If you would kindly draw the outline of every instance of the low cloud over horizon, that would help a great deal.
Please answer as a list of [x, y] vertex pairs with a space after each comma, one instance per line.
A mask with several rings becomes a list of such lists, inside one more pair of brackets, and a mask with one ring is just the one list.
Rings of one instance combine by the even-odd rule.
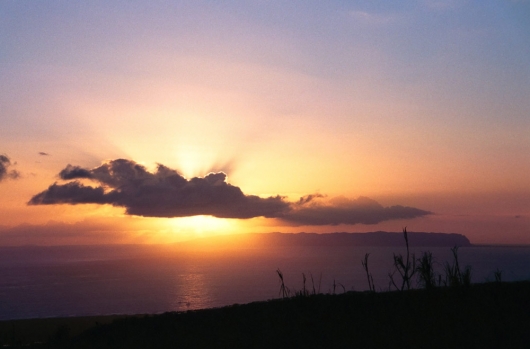
[[[174, 170], [159, 163], [156, 172], [150, 172], [143, 166], [131, 160], [119, 159], [110, 161], [92, 169], [69, 165], [59, 173], [60, 179], [68, 182], [64, 184], [54, 183], [46, 190], [32, 197], [28, 205], [77, 204], [107, 204], [125, 208], [127, 214], [148, 217], [183, 217], [199, 215], [209, 215], [220, 218], [235, 218], [244, 219], [257, 217], [276, 218], [297, 225], [375, 224], [387, 220], [415, 218], [431, 214], [431, 212], [412, 207], [398, 206], [384, 207], [370, 198], [362, 197], [353, 200], [342, 197], [326, 199], [324, 195], [318, 194], [306, 195], [296, 202], [290, 202], [280, 195], [264, 198], [254, 195], [245, 195], [239, 187], [228, 184], [226, 174], [222, 172], [210, 173], [203, 177], [195, 177], [187, 179]], [[81, 180], [89, 180], [98, 184], [94, 187], [83, 184]]]
[[321, 200], [325, 196], [316, 194], [302, 197], [298, 203], [294, 205], [294, 209], [288, 214], [287, 220], [293, 223], [297, 223], [301, 225], [328, 225], [351, 224], [376, 224], [386, 220], [401, 219], [409, 219], [431, 214], [431, 212], [415, 208], [398, 205], [388, 207], [384, 207], [376, 201], [367, 197], [361, 196], [356, 199], [351, 199], [341, 196], [332, 198], [328, 200]]

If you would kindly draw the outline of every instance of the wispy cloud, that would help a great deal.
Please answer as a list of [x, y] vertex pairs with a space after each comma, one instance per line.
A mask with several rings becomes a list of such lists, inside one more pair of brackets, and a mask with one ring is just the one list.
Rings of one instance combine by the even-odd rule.
[[[372, 224], [387, 220], [420, 217], [431, 213], [417, 208], [398, 206], [384, 207], [372, 199], [361, 197], [355, 200], [344, 198], [335, 198], [328, 200], [323, 194], [313, 194], [305, 196], [294, 202], [290, 202], [280, 195], [264, 198], [254, 195], [245, 195], [240, 188], [228, 183], [226, 174], [222, 172], [210, 173], [203, 177], [184, 178], [177, 171], [160, 164], [154, 173], [150, 172], [143, 166], [131, 160], [117, 159], [92, 169], [69, 165], [59, 173], [60, 180], [70, 181], [64, 184], [54, 183], [46, 190], [34, 196], [27, 204], [34, 205], [67, 204], [108, 204], [126, 208], [126, 214], [151, 217], [182, 217], [198, 215], [209, 215], [221, 218], [251, 218], [256, 217], [277, 218], [293, 224], [307, 225]], [[89, 180], [98, 184], [94, 187], [83, 185], [82, 180]]]
[[5, 155], [0, 154], [0, 182], [4, 180], [5, 179], [17, 179], [22, 175], [16, 170], [9, 170], [9, 167], [16, 164], [16, 163], [12, 164], [10, 159], [7, 155], [3, 154]]
[[389, 13], [391, 14], [376, 13], [372, 13], [364, 11], [359, 11], [355, 10], [349, 12], [350, 17], [356, 21], [362, 23], [375, 26], [379, 26], [396, 23], [402, 18], [397, 14]]
[[51, 154], [44, 152], [39, 152], [38, 154], [41, 156], [48, 156]]
[[442, 11], [454, 9], [460, 7], [465, 4], [468, 0], [420, 0], [420, 3], [427, 7], [428, 8], [433, 10]]

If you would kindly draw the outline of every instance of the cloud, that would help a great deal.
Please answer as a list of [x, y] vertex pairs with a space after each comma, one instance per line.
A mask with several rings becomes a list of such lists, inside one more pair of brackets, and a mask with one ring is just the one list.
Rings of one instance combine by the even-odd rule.
[[307, 196], [301, 199], [283, 219], [296, 224], [305, 225], [372, 224], [376, 224], [383, 221], [399, 219], [409, 219], [424, 216], [432, 213], [431, 212], [411, 207], [399, 206], [384, 207], [374, 200], [366, 197], [361, 197], [352, 200], [342, 197], [337, 197], [327, 201], [313, 200], [316, 198], [321, 198], [324, 196]]
[[[153, 217], [181, 217], [197, 215], [210, 215], [223, 218], [277, 217], [289, 209], [289, 203], [279, 196], [266, 198], [245, 194], [237, 187], [227, 183], [225, 172], [211, 173], [202, 178], [195, 177], [188, 180], [172, 169], [160, 164], [154, 173], [149, 172], [145, 167], [130, 160], [119, 159], [111, 161], [91, 170], [69, 165], [58, 174], [62, 180], [75, 180], [65, 184], [54, 183], [46, 190], [36, 195], [29, 201], [30, 205], [95, 203], [93, 204], [109, 204], [126, 208], [126, 214]], [[100, 185], [95, 187], [87, 186], [81, 183], [82, 179], [92, 180]]]
[[58, 185], [57, 183], [52, 184], [47, 190], [33, 197], [30, 201], [31, 204], [54, 204], [58, 203], [75, 204], [80, 204], [93, 203], [100, 204], [113, 203], [105, 195], [104, 189], [100, 187], [93, 188], [93, 187], [86, 186], [76, 181], [62, 185]]
[[382, 26], [399, 22], [401, 18], [399, 15], [395, 14], [370, 13], [368, 12], [355, 10], [349, 12], [350, 17], [357, 22], [373, 26]]
[[[372, 199], [363, 197], [353, 200], [341, 197], [328, 200], [321, 194], [313, 194], [302, 197], [297, 202], [290, 202], [280, 195], [265, 198], [244, 194], [241, 189], [228, 183], [226, 174], [222, 172], [210, 173], [203, 177], [184, 178], [176, 171], [160, 164], [154, 173], [148, 171], [145, 167], [130, 160], [117, 159], [92, 169], [69, 165], [59, 173], [60, 179], [70, 181], [64, 184], [54, 183], [46, 190], [32, 197], [28, 204], [33, 205], [68, 204], [109, 204], [125, 208], [127, 214], [150, 217], [182, 217], [198, 215], [209, 215], [221, 218], [251, 218], [256, 217], [277, 218], [290, 223], [304, 225], [373, 224], [387, 220], [413, 218], [430, 214], [430, 212], [410, 207], [396, 206], [384, 207]], [[97, 186], [87, 186], [86, 181], [94, 182]]]
[[48, 156], [51, 154], [44, 152], [39, 152], [38, 154], [42, 156]]
[[89, 170], [84, 169], [78, 166], [73, 166], [69, 164], [69, 165], [59, 173], [59, 177], [64, 180], [74, 179], [79, 178], [92, 178], [92, 176]]
[[309, 194], [311, 195], [302, 196], [296, 204], [300, 206], [307, 204], [315, 199], [320, 198], [324, 198], [325, 196], [321, 194]]
[[15, 170], [13, 170], [9, 171], [8, 168], [12, 165], [10, 160], [8, 156], [0, 154], [0, 182], [3, 180], [8, 178], [13, 179], [17, 179], [21, 176], [19, 172]]

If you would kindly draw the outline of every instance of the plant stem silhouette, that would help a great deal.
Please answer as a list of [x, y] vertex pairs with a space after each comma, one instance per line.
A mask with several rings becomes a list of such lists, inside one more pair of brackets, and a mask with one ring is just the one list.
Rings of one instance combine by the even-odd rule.
[[375, 286], [373, 280], [372, 274], [370, 273], [369, 272], [368, 263], [369, 253], [366, 253], [364, 257], [364, 260], [361, 260], [362, 265], [366, 273], [369, 289], [370, 291], [375, 292]]
[[[393, 273], [389, 273], [390, 280], [392, 285], [398, 290], [402, 291], [406, 289], [410, 291], [411, 285], [411, 280], [416, 272], [416, 262], [414, 254], [410, 254], [408, 237], [406, 227], [403, 230], [403, 235], [405, 240], [406, 246], [406, 254], [405, 258], [400, 254], [396, 255], [395, 253], [393, 256], [395, 269]], [[398, 285], [394, 279], [394, 275], [396, 271], [400, 274], [401, 280], [401, 285]]]
[[453, 287], [464, 286], [469, 286], [471, 282], [471, 267], [467, 266], [461, 271], [458, 258], [458, 246], [454, 246], [451, 250], [454, 259], [452, 265], [446, 262], [445, 267], [445, 272], [446, 276], [445, 285]]
[[432, 252], [428, 251], [423, 253], [422, 257], [417, 260], [418, 264], [416, 270], [418, 274], [418, 283], [426, 289], [431, 289], [436, 287], [436, 276], [433, 265], [434, 264], [433, 259]]
[[[285, 285], [283, 275], [279, 268], [276, 271], [279, 277], [280, 281], [280, 290], [279, 294], [283, 297], [281, 298], [288, 298], [290, 295], [290, 291], [288, 287], [286, 286]], [[304, 278], [305, 280], [305, 277]]]

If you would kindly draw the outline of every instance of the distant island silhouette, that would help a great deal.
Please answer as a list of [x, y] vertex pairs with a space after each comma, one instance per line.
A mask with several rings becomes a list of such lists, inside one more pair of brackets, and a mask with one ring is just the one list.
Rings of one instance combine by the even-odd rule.
[[[235, 246], [239, 247], [280, 246], [357, 246], [404, 247], [403, 232], [392, 232], [376, 231], [378, 232], [356, 233], [341, 232], [327, 233], [282, 233], [278, 232], [268, 233], [253, 233], [245, 234], [227, 235], [196, 239], [177, 244], [183, 246], [201, 246], [205, 245], [226, 247]], [[472, 246], [468, 238], [462, 234], [446, 233], [408, 232], [409, 244], [412, 247], [428, 246], [429, 247], [451, 247], [455, 246], [464, 247]]]

